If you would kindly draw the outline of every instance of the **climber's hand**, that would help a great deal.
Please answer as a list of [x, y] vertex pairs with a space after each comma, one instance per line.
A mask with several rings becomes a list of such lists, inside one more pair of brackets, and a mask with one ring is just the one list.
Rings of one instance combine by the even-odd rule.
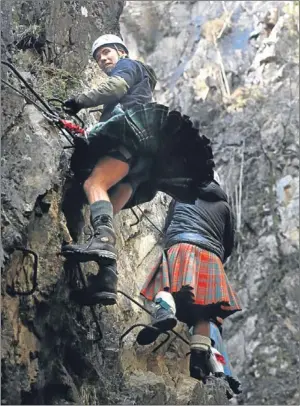
[[81, 110], [81, 106], [79, 104], [76, 100], [75, 98], [71, 98], [67, 100], [63, 103], [63, 108], [66, 113], [70, 115], [75, 115]]
[[89, 146], [89, 142], [88, 139], [83, 136], [79, 135], [81, 136], [75, 136], [73, 139], [74, 144], [76, 149], [81, 148], [79, 149], [87, 148]]

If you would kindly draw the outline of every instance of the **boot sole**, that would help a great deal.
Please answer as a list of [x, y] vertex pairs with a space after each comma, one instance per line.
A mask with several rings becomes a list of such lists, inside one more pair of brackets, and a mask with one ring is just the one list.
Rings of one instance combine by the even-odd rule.
[[152, 325], [150, 325], [150, 327], [154, 327], [158, 329], [159, 330], [153, 330], [150, 328], [146, 327], [140, 331], [138, 335], [137, 336], [136, 340], [139, 345], [149, 345], [153, 343], [158, 338], [160, 334], [169, 330], [171, 330], [175, 327], [177, 323], [177, 319], [173, 318], [169, 318], [158, 322]]
[[153, 327], [155, 327], [159, 329], [160, 331], [164, 332], [170, 330], [172, 330], [177, 324], [177, 319], [175, 318], [167, 318], [169, 319], [162, 320], [157, 322], [153, 324]]
[[117, 294], [106, 292], [98, 292], [100, 293], [96, 293], [91, 297], [91, 301], [93, 301], [93, 304], [101, 304], [106, 306], [111, 305], [115, 305], [117, 301]]
[[117, 260], [117, 255], [108, 251], [100, 251], [87, 253], [72, 251], [63, 250], [65, 251], [62, 251], [62, 255], [67, 258], [72, 258], [74, 261], [82, 263], [93, 261], [97, 262], [101, 262], [102, 257], [103, 258], [108, 258], [113, 260]]
[[90, 306], [99, 304], [107, 306], [110, 305], [115, 305], [117, 300], [117, 295], [113, 293], [105, 292], [101, 292], [92, 294], [88, 296], [82, 295], [81, 297], [80, 293], [76, 292], [75, 294], [70, 293], [70, 300], [74, 301], [78, 304], [82, 306]]

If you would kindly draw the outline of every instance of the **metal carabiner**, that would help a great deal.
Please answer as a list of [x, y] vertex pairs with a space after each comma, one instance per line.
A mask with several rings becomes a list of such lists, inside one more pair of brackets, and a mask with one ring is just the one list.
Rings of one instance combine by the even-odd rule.
[[53, 106], [53, 102], [59, 103], [61, 105], [60, 110], [66, 114], [70, 115], [71, 117], [75, 117], [79, 122], [82, 127], [85, 128], [85, 124], [84, 122], [77, 114], [71, 115], [67, 113], [66, 112], [63, 107], [64, 103], [64, 101], [58, 98], [52, 98], [47, 100], [50, 105], [51, 105], [55, 108], [58, 108], [54, 106]]

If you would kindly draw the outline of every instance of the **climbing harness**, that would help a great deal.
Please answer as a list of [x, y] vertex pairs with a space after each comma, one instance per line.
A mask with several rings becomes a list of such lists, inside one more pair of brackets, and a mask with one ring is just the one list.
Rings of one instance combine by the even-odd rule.
[[[27, 102], [32, 104], [40, 111], [41, 111], [44, 117], [58, 128], [71, 145], [74, 148], [74, 140], [76, 136], [85, 136], [84, 123], [77, 115], [72, 116], [81, 124], [79, 125], [60, 117], [58, 110], [62, 113], [66, 114], [63, 108], [63, 101], [59, 99], [55, 98], [49, 99], [47, 103], [43, 99], [33, 88], [11, 63], [5, 61], [1, 61], [1, 63], [10, 69], [13, 73], [34, 96], [40, 104], [33, 100], [24, 93], [8, 82], [1, 78], [1, 82], [6, 86], [10, 88], [23, 97]], [[56, 105], [59, 103], [60, 107]]]

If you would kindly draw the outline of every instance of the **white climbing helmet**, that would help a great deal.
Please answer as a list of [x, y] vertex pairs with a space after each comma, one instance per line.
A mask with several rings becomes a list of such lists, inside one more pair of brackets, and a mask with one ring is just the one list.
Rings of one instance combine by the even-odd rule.
[[106, 34], [97, 38], [93, 44], [92, 49], [93, 58], [96, 50], [103, 46], [112, 44], [117, 45], [121, 45], [128, 54], [129, 52], [123, 40], [119, 37], [115, 35], [111, 34]]

